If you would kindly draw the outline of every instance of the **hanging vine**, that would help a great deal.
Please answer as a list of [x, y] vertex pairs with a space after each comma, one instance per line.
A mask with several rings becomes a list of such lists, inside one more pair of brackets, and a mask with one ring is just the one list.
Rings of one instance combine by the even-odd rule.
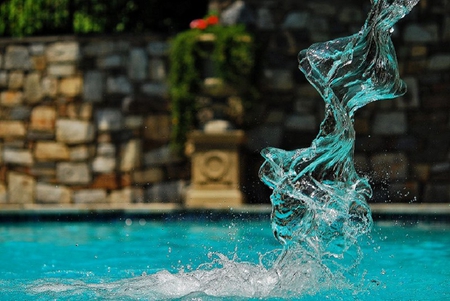
[[[187, 134], [195, 125], [195, 116], [197, 111], [196, 98], [200, 92], [203, 83], [200, 60], [208, 55], [214, 63], [215, 76], [232, 87], [243, 100], [244, 109], [248, 109], [257, 96], [254, 77], [255, 57], [255, 44], [253, 38], [243, 25], [223, 26], [215, 23], [214, 15], [202, 20], [194, 20], [191, 24], [191, 29], [178, 34], [172, 41], [170, 55], [170, 70], [169, 79], [172, 115], [172, 148], [180, 154], [183, 150]], [[202, 46], [205, 40], [212, 45], [212, 50], [208, 53]]]

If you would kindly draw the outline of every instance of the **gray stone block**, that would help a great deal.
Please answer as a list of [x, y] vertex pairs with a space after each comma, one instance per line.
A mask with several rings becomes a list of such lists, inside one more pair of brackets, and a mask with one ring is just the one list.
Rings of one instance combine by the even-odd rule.
[[53, 76], [60, 77], [72, 76], [76, 74], [77, 69], [75, 65], [73, 64], [50, 64], [47, 68], [47, 75]]
[[313, 115], [304, 115], [292, 114], [288, 116], [287, 117], [284, 124], [286, 129], [290, 130], [301, 131], [316, 131], [318, 130], [318, 126], [316, 117]]
[[78, 103], [72, 102], [74, 103], [69, 103], [66, 108], [66, 113], [68, 118], [72, 119], [87, 120], [85, 121], [91, 120], [93, 112], [93, 105], [92, 103], [84, 102]]
[[1, 71], [0, 69], [0, 87], [5, 88], [3, 87], [7, 87], [8, 83], [8, 72], [4, 71]]
[[29, 51], [31, 55], [37, 56], [45, 54], [45, 44], [43, 43], [34, 43], [29, 46]]
[[108, 201], [107, 197], [107, 193], [106, 190], [102, 189], [85, 189], [81, 190], [78, 190], [73, 192], [73, 200], [75, 204], [90, 203], [104, 203]]
[[183, 181], [171, 181], [173, 182], [156, 183], [152, 186], [146, 190], [146, 201], [153, 203], [157, 202], [168, 203], [179, 203], [183, 200], [186, 187], [186, 183]]
[[125, 128], [128, 129], [139, 129], [143, 126], [144, 122], [144, 118], [142, 116], [136, 115], [128, 115], [130, 116], [125, 116], [124, 125]]
[[415, 201], [418, 196], [419, 192], [419, 186], [417, 182], [400, 181], [395, 183], [390, 183], [388, 188], [389, 194], [389, 200], [392, 202], [411, 202]]
[[9, 113], [9, 119], [14, 120], [22, 121], [26, 121], [30, 118], [31, 112], [31, 108], [27, 106], [16, 106], [10, 109], [12, 110]]
[[305, 98], [297, 99], [294, 101], [293, 108], [294, 109], [296, 113], [298, 113], [302, 115], [308, 115], [313, 114], [316, 110], [318, 103], [319, 103], [318, 99], [313, 98], [309, 98]]
[[419, 42], [423, 43], [434, 42], [439, 42], [439, 28], [437, 24], [432, 24], [424, 25], [412, 23], [407, 25], [404, 31], [403, 36], [405, 42]]
[[54, 162], [41, 162], [37, 161], [30, 169], [30, 175], [31, 175], [40, 181], [45, 181], [46, 177], [49, 181], [54, 181], [56, 178], [56, 163]]
[[122, 113], [119, 109], [107, 108], [105, 109], [100, 109], [96, 111], [96, 123], [98, 131], [113, 131], [122, 129], [123, 125], [123, 117]]
[[395, 100], [396, 103], [398, 108], [404, 109], [411, 108], [418, 108], [420, 105], [419, 91], [419, 87], [417, 79], [413, 77], [404, 77], [403, 79], [405, 82], [407, 86], [407, 92], [404, 96], [400, 97]]
[[233, 126], [230, 121], [226, 120], [217, 119], [213, 119], [206, 122], [203, 127], [203, 131], [206, 133], [223, 133], [233, 129]]
[[162, 169], [158, 167], [153, 167], [148, 169], [140, 171], [134, 171], [132, 174], [132, 179], [133, 183], [138, 184], [150, 184], [158, 182], [161, 182], [164, 178], [164, 173]]
[[319, 15], [334, 16], [337, 14], [337, 10], [339, 6], [338, 6], [333, 3], [333, 4], [322, 1], [323, 2], [316, 1], [314, 2], [308, 2], [308, 8], [313, 11], [315, 15]]
[[115, 43], [112, 41], [95, 41], [89, 43], [85, 46], [83, 48], [83, 54], [86, 56], [94, 56], [107, 55], [114, 52], [115, 48]]
[[92, 123], [87, 121], [64, 119], [60, 119], [56, 121], [56, 137], [58, 142], [64, 142], [69, 144], [86, 143], [93, 141], [95, 134], [95, 128]]
[[406, 179], [408, 174], [408, 160], [407, 156], [403, 153], [383, 153], [371, 156], [371, 164], [373, 172], [373, 178], [378, 181], [384, 182], [385, 181], [401, 179]]
[[6, 50], [5, 56], [4, 59], [4, 68], [9, 70], [10, 69], [14, 69], [27, 70], [31, 69], [32, 65], [32, 64], [27, 47], [23, 46], [8, 46]]
[[168, 88], [167, 84], [159, 82], [156, 82], [152, 83], [146, 83], [141, 86], [141, 91], [146, 94], [149, 95], [163, 97], [167, 97], [168, 95]]
[[292, 89], [294, 87], [293, 76], [291, 71], [290, 70], [280, 69], [268, 69], [264, 70], [264, 80], [268, 87], [275, 90], [287, 91]]
[[70, 189], [64, 186], [45, 183], [36, 183], [36, 203], [53, 204], [66, 204], [71, 203], [72, 193]]
[[330, 29], [330, 25], [328, 19], [324, 17], [319, 16], [315, 16], [315, 17], [310, 19], [307, 24], [307, 26], [308, 30], [312, 33], [311, 36], [313, 41], [315, 41], [319, 40], [319, 38], [314, 36], [315, 34], [322, 33], [325, 37], [328, 33]]
[[80, 146], [75, 146], [70, 148], [69, 150], [70, 154], [70, 160], [73, 161], [85, 161], [91, 157], [93, 157], [92, 156], [94, 152], [91, 148], [85, 145], [78, 145]]
[[446, 203], [450, 202], [450, 185], [449, 183], [441, 182], [435, 183], [431, 182], [426, 184], [424, 196], [424, 202], [431, 203], [437, 203], [446, 202]]
[[170, 138], [171, 130], [171, 117], [168, 115], [150, 115], [145, 119], [144, 124], [144, 138], [151, 140], [163, 142], [168, 142]]
[[16, 172], [9, 172], [7, 176], [8, 181], [8, 202], [16, 204], [30, 204], [34, 202], [35, 181], [33, 177], [23, 174]]
[[144, 49], [140, 48], [135, 48], [130, 51], [130, 55], [128, 63], [128, 77], [133, 80], [138, 80], [138, 81], [146, 79], [147, 76], [148, 60], [147, 54]]
[[366, 154], [362, 153], [360, 154], [355, 154], [354, 158], [355, 166], [356, 169], [358, 173], [364, 174], [368, 174], [370, 171], [370, 164]]
[[247, 132], [247, 138], [246, 145], [251, 151], [255, 152], [259, 152], [262, 148], [267, 147], [280, 147], [282, 142], [283, 136], [283, 131], [282, 126], [278, 125], [264, 125], [254, 128]]
[[162, 165], [176, 163], [182, 161], [182, 158], [181, 158], [174, 153], [169, 146], [165, 146], [145, 153], [144, 156], [144, 165], [147, 166], [158, 165]]
[[56, 62], [73, 62], [77, 61], [80, 57], [80, 51], [78, 42], [58, 42], [51, 44], [47, 47], [46, 52], [46, 57], [47, 61], [51, 63]]
[[116, 152], [116, 148], [114, 144], [110, 143], [98, 143], [97, 146], [97, 152], [96, 152], [98, 156], [113, 157], [115, 157]]
[[346, 6], [342, 8], [342, 9], [338, 14], [339, 23], [340, 22], [345, 24], [349, 23], [353, 23], [362, 24], [364, 17], [365, 17], [361, 9], [355, 6]]
[[284, 123], [286, 116], [284, 111], [282, 110], [278, 110], [274, 109], [276, 110], [271, 110], [268, 114], [266, 119], [264, 123], [274, 125], [279, 125]]
[[443, 28], [442, 39], [445, 41], [450, 41], [450, 15], [447, 15], [444, 19], [444, 25], [441, 27]]
[[48, 76], [44, 77], [43, 76], [41, 83], [42, 92], [44, 96], [54, 97], [57, 95], [58, 91], [58, 81], [56, 78]]
[[251, 24], [255, 23], [253, 11], [244, 1], [235, 1], [224, 9], [221, 13], [220, 18], [221, 24], [225, 25], [246, 24]]
[[450, 53], [442, 53], [431, 56], [429, 60], [429, 69], [433, 71], [442, 71], [450, 69]]
[[22, 71], [13, 71], [9, 73], [8, 84], [8, 88], [11, 89], [18, 89], [22, 88], [24, 79], [24, 75]]
[[62, 162], [57, 164], [56, 175], [57, 173], [57, 179], [60, 183], [72, 185], [79, 184], [89, 184], [91, 181], [91, 172], [87, 163], [78, 163]]
[[373, 133], [381, 135], [396, 135], [405, 134], [407, 130], [407, 120], [405, 112], [381, 112], [376, 114], [373, 127]]
[[159, 57], [160, 56], [165, 56], [168, 54], [170, 47], [169, 43], [165, 41], [153, 41], [148, 43], [147, 50], [150, 55]]
[[41, 77], [39, 73], [31, 73], [29, 74], [28, 74], [25, 80], [24, 89], [24, 95], [27, 102], [33, 104], [39, 102], [43, 96], [43, 93], [41, 85]]
[[8, 199], [7, 187], [6, 186], [4, 183], [0, 183], [0, 204], [4, 204], [7, 203]]
[[27, 133], [27, 134], [26, 138], [31, 141], [42, 140], [53, 140], [55, 139], [55, 135], [54, 132], [42, 131], [29, 129]]
[[123, 76], [119, 76], [115, 77], [109, 77], [107, 78], [106, 87], [106, 91], [107, 93], [116, 94], [131, 94], [133, 90], [130, 82], [127, 77]]
[[109, 195], [108, 196], [108, 202], [112, 204], [128, 204], [133, 202], [135, 198], [135, 193], [133, 188], [128, 187], [124, 188], [125, 189], [111, 191]]
[[257, 10], [256, 25], [259, 29], [266, 30], [270, 30], [275, 28], [275, 24], [272, 15], [271, 11], [267, 8], [260, 8]]
[[24, 79], [24, 73], [21, 71], [13, 71], [9, 73], [8, 82], [8, 88], [11, 89], [19, 89], [23, 87]]
[[142, 158], [142, 143], [140, 139], [135, 139], [127, 142], [122, 145], [121, 154], [120, 170], [125, 172], [133, 170], [141, 166]]
[[122, 55], [117, 54], [114, 54], [103, 57], [99, 57], [97, 60], [97, 66], [102, 69], [116, 69], [124, 67], [126, 64], [126, 60], [124, 56]]
[[116, 158], [112, 157], [100, 156], [96, 156], [92, 162], [92, 168], [93, 172], [102, 173], [110, 173], [115, 171], [116, 167]]
[[3, 151], [3, 162], [7, 164], [19, 165], [24, 166], [29, 166], [33, 165], [34, 161], [31, 151], [27, 149], [4, 148]]
[[167, 74], [166, 65], [164, 60], [160, 58], [154, 58], [149, 61], [149, 72], [150, 78], [151, 80], [160, 81], [165, 81], [167, 78]]
[[286, 29], [302, 29], [306, 28], [308, 23], [310, 19], [310, 13], [306, 12], [295, 11], [288, 14], [283, 23], [282, 27]]

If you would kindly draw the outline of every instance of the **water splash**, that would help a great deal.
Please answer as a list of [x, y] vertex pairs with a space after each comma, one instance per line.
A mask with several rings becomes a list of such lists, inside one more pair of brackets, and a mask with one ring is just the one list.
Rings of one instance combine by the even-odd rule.
[[49, 299], [68, 300], [85, 300], [90, 299], [113, 300], [234, 300], [277, 300], [284, 299], [295, 300], [309, 295], [313, 296], [322, 293], [329, 298], [339, 296], [344, 289], [351, 293], [346, 296], [354, 294], [354, 284], [345, 282], [338, 278], [331, 278], [318, 272], [321, 268], [321, 264], [314, 260], [300, 256], [293, 258], [300, 254], [296, 254], [291, 259], [292, 268], [279, 269], [273, 266], [273, 259], [279, 256], [281, 250], [276, 250], [261, 257], [266, 263], [255, 264], [241, 261], [236, 257], [228, 257], [219, 253], [211, 254], [212, 262], [204, 264], [192, 271], [186, 272], [171, 273], [165, 270], [149, 275], [143, 275], [139, 277], [112, 282], [92, 283], [69, 279], [46, 279], [37, 281], [28, 286], [28, 294], [35, 297], [45, 296]]
[[[174, 273], [163, 271], [150, 275], [108, 283], [88, 283], [79, 281], [43, 280], [29, 285], [28, 292], [34, 295], [43, 295], [60, 299], [73, 299], [76, 295], [83, 299], [92, 298], [131, 300], [141, 299], [150, 300], [235, 300], [251, 298], [284, 298], [293, 300], [296, 296], [303, 299], [311, 294], [314, 299], [350, 299], [364, 277], [354, 271], [362, 257], [358, 242], [359, 238], [370, 231], [372, 224], [371, 213], [367, 201], [373, 194], [367, 179], [357, 174], [353, 160], [355, 133], [353, 126], [354, 112], [372, 101], [394, 98], [405, 93], [406, 87], [399, 75], [395, 52], [390, 36], [394, 24], [408, 13], [419, 0], [371, 0], [372, 8], [361, 31], [351, 36], [313, 45], [299, 53], [299, 67], [309, 81], [318, 91], [325, 101], [325, 118], [321, 124], [319, 133], [309, 148], [290, 151], [273, 148], [264, 149], [262, 153], [265, 161], [260, 170], [260, 176], [263, 182], [274, 190], [271, 196], [272, 208], [272, 230], [283, 248], [261, 256], [259, 264], [243, 262], [216, 253], [211, 263], [203, 265], [194, 271]], [[350, 295], [340, 295], [347, 290]]]
[[[365, 23], [360, 32], [351, 36], [313, 45], [298, 54], [299, 68], [325, 101], [325, 118], [321, 124], [319, 133], [309, 148], [288, 151], [268, 147], [261, 152], [265, 160], [260, 170], [260, 177], [264, 183], [274, 190], [271, 196], [272, 208], [272, 228], [275, 236], [284, 247], [287, 255], [292, 248], [300, 248], [324, 264], [325, 270], [332, 272], [342, 271], [343, 267], [352, 267], [360, 256], [356, 239], [371, 230], [372, 221], [370, 209], [367, 201], [373, 194], [367, 178], [357, 175], [353, 161], [354, 151], [355, 131], [353, 125], [355, 111], [373, 101], [398, 97], [406, 92], [406, 84], [400, 79], [394, 47], [390, 38], [394, 24], [411, 10], [418, 0], [372, 0], [372, 8]], [[348, 261], [349, 254], [355, 258]]]

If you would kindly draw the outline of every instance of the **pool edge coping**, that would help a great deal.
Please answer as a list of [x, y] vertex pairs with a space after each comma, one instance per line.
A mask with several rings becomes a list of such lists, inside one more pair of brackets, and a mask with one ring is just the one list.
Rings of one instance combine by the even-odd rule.
[[[186, 208], [180, 204], [172, 203], [165, 203], [109, 204], [75, 204], [65, 205], [33, 204], [9, 206], [0, 209], [0, 222], [4, 219], [10, 220], [15, 218], [40, 217], [44, 216], [48, 218], [66, 216], [105, 216], [109, 215], [118, 216], [153, 216], [182, 215], [209, 214], [238, 216], [243, 215], [269, 215], [272, 207], [268, 204], [246, 204], [232, 207], [212, 208]], [[374, 219], [381, 218], [418, 217], [437, 217], [450, 220], [450, 203], [421, 203], [417, 204], [397, 203], [372, 203], [370, 205]]]

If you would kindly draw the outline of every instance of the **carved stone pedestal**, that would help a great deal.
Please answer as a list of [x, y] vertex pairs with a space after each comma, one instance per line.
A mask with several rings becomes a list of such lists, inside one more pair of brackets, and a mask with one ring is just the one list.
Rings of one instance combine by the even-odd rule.
[[240, 184], [240, 161], [239, 148], [244, 140], [244, 131], [228, 131], [217, 133], [208, 133], [201, 131], [192, 131], [188, 137], [188, 148], [191, 153], [191, 185], [186, 193], [185, 206], [188, 208], [227, 208], [239, 205], [243, 203], [243, 195], [239, 188]]

